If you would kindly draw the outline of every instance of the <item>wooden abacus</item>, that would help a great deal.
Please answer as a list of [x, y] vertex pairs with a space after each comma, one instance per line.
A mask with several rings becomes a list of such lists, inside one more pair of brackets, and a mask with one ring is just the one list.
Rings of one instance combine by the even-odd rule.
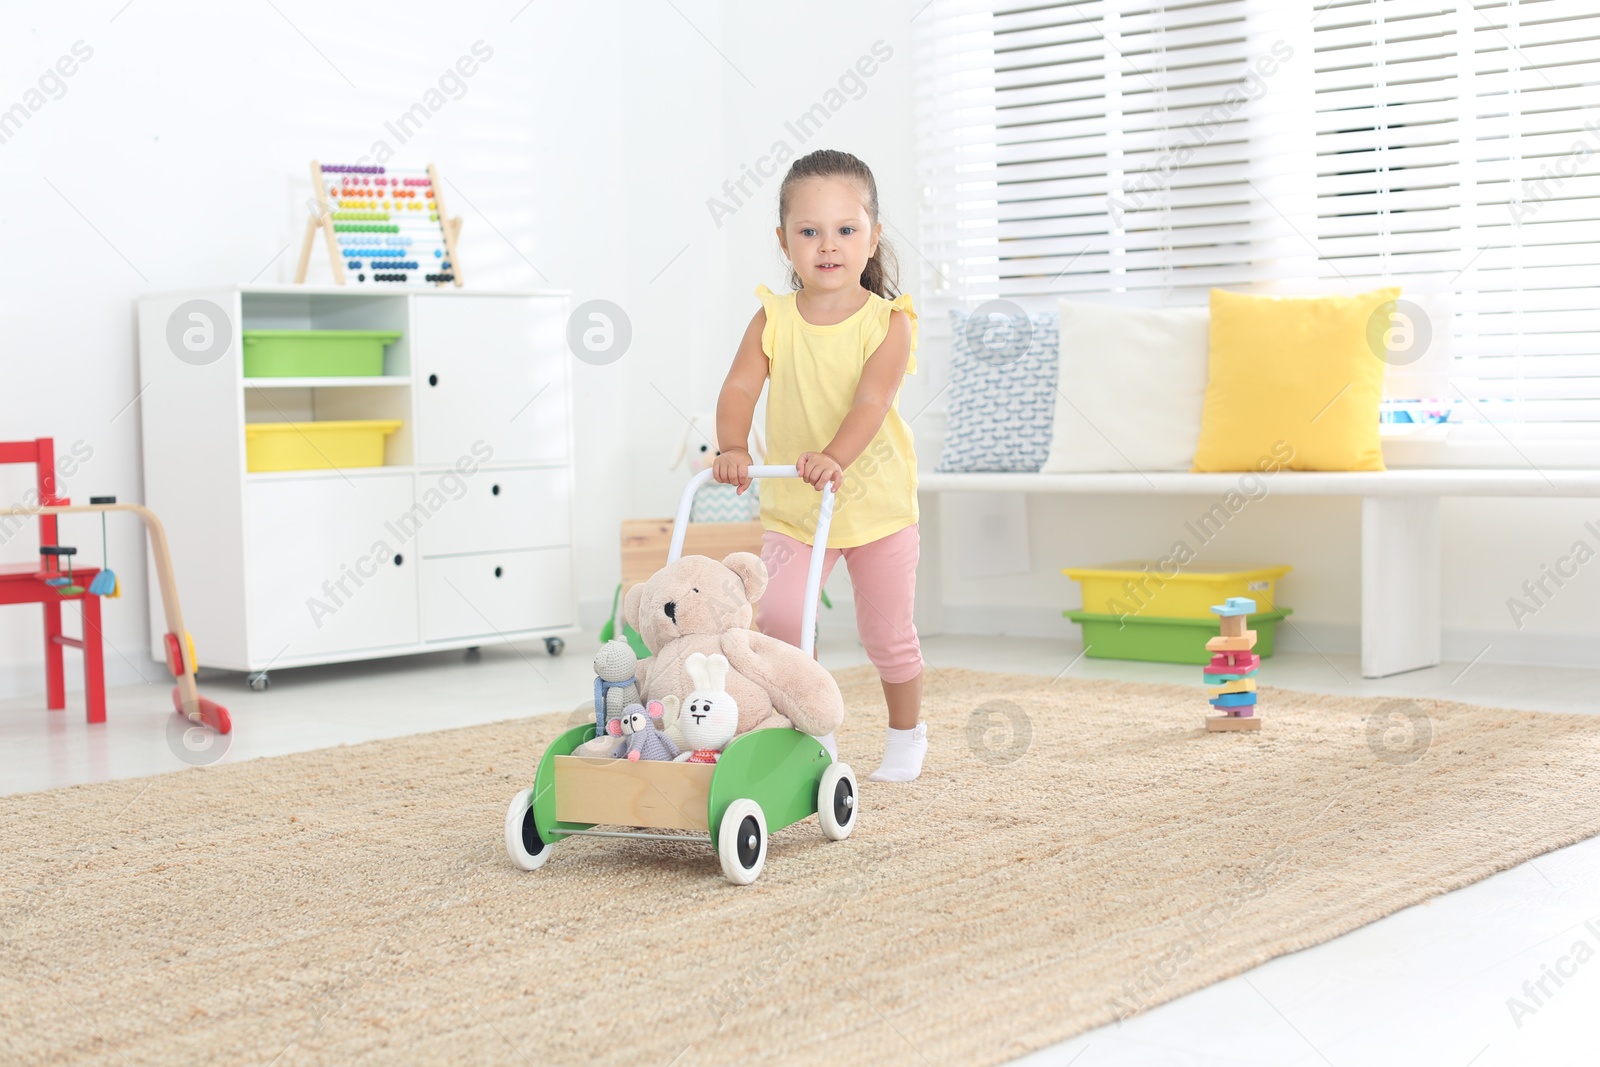
[[431, 162], [424, 170], [368, 165], [323, 165], [312, 159], [310, 167], [314, 197], [307, 205], [310, 210], [294, 280], [297, 284], [305, 282], [317, 234], [324, 234], [335, 284], [346, 285], [352, 272], [357, 284], [464, 284], [457, 251], [462, 218], [447, 216], [437, 170]]

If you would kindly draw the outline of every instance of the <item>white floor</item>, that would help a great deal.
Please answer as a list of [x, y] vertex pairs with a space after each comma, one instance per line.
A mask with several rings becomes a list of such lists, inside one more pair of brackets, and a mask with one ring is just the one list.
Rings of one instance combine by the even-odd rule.
[[[1315, 948], [1275, 960], [1241, 976], [1017, 1061], [1030, 1067], [1128, 1065], [1493, 1065], [1600, 1064], [1600, 837], [1533, 861]], [[253, 758], [580, 707], [592, 683], [587, 640], [573, 640], [568, 655], [552, 659], [539, 644], [484, 649], [475, 659], [458, 652], [345, 666], [275, 672], [268, 692], [248, 692], [239, 674], [203, 675], [201, 691], [230, 707], [237, 726], [225, 750], [200, 748], [171, 711], [165, 685], [113, 689], [107, 725], [92, 728], [83, 722], [81, 694], [73, 694], [67, 713], [45, 713], [42, 698], [0, 700], [0, 794], [172, 771], [189, 763]], [[1600, 670], [1524, 669], [1459, 663], [1380, 681], [1362, 681], [1355, 658], [1282, 653], [1271, 660], [1272, 685], [1325, 692], [1439, 698], [1561, 712], [1595, 712]], [[925, 656], [937, 666], [1194, 684], [1194, 668], [1080, 659], [1076, 645], [1043, 639], [948, 636], [925, 640]], [[850, 639], [831, 634], [823, 640], [824, 662], [834, 668], [866, 661]], [[1514, 1015], [1507, 1000], [1514, 997], [1535, 1010]], [[854, 756], [853, 763], [872, 766], [876, 752]]]

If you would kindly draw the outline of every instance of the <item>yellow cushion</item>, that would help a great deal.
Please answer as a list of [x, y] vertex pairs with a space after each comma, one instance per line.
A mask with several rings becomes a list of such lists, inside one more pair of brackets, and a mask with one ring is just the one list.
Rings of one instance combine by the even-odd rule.
[[1193, 471], [1263, 470], [1284, 467], [1300, 470], [1384, 470], [1378, 420], [1385, 363], [1369, 344], [1369, 322], [1381, 313], [1384, 327], [1401, 290], [1388, 288], [1348, 297], [1296, 298], [1267, 297], [1211, 290], [1209, 374], [1202, 415], [1202, 424]]

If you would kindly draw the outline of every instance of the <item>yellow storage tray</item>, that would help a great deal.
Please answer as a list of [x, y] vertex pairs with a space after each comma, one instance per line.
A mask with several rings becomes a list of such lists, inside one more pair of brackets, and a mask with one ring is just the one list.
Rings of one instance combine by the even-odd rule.
[[1183, 567], [1171, 576], [1165, 575], [1160, 561], [1124, 561], [1093, 568], [1066, 568], [1061, 572], [1082, 584], [1083, 611], [1117, 616], [1144, 615], [1171, 618], [1213, 618], [1210, 607], [1223, 603], [1228, 597], [1248, 597], [1256, 601], [1258, 613], [1277, 610], [1277, 582], [1293, 568], [1288, 565], [1226, 571]]
[[357, 468], [383, 466], [385, 437], [401, 428], [401, 420], [349, 420], [293, 422], [247, 423], [245, 427], [247, 470], [253, 472]]

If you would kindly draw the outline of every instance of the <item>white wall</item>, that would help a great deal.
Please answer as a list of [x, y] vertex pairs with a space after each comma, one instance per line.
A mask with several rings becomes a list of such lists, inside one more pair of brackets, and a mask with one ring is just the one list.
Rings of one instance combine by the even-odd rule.
[[[633, 349], [607, 368], [574, 363], [580, 487], [580, 595], [592, 622], [608, 604], [617, 573], [616, 530], [622, 516], [670, 513], [683, 473], [666, 471], [690, 413], [709, 410], [760, 283], [785, 283], [773, 233], [777, 176], [762, 182], [720, 226], [706, 205], [783, 140], [796, 153], [827, 145], [853, 151], [875, 168], [886, 223], [918, 296], [910, 6], [822, 0], [803, 6], [716, 1], [475, 4], [471, 10], [421, 3], [345, 8], [287, 0], [271, 5], [109, 3], [12, 5], [0, 44], [0, 109], [16, 104], [78, 40], [94, 51], [0, 148], [0, 439], [53, 435], [63, 453], [77, 443], [93, 455], [66, 483], [67, 492], [141, 498], [133, 299], [143, 292], [222, 282], [289, 279], [306, 159], [354, 160], [480, 39], [495, 54], [396, 156], [396, 163], [435, 162], [460, 192], [451, 208], [466, 217], [461, 259], [476, 286], [554, 286], [621, 304], [634, 323]], [[1600, 563], [1590, 564], [1517, 632], [1504, 602], [1577, 540], [1600, 509], [1582, 502], [1449, 502], [1445, 545], [1447, 652], [1468, 659], [1490, 642], [1486, 659], [1596, 660]], [[1057, 613], [1078, 601], [1060, 566], [1159, 553], [1190, 514], [1192, 501], [1033, 500], [1030, 573], [996, 580], [964, 580], [957, 560], [946, 569], [947, 595], [956, 626], [1071, 634]], [[1265, 500], [1207, 550], [1218, 563], [1284, 561], [1296, 566], [1283, 591], [1310, 640], [1354, 648], [1357, 509], [1353, 501]], [[113, 564], [124, 577], [125, 598], [107, 605], [108, 672], [117, 681], [148, 674], [143, 556], [131, 525], [113, 528]], [[37, 612], [0, 610], [0, 694], [43, 689]], [[893, 54], [803, 145], [784, 124], [816, 103], [880, 40]], [[917, 413], [936, 391], [941, 344], [925, 323], [922, 357], [930, 366], [906, 387], [903, 410]], [[32, 557], [32, 531], [0, 546], [0, 562]], [[95, 562], [99, 533], [87, 523], [66, 530]], [[24, 478], [0, 468], [0, 500], [20, 499]], [[938, 433], [938, 402], [917, 425], [919, 436]]]
[[[635, 492], [659, 492], [653, 434], [670, 434], [654, 386], [686, 405], [693, 354], [719, 340], [722, 252], [714, 228], [701, 226], [703, 191], [721, 181], [721, 70], [705, 39], [669, 5], [501, 3], [463, 7], [417, 2], [343, 7], [284, 0], [276, 5], [114, 3], [11, 5], [0, 44], [0, 108], [16, 103], [78, 41], [93, 52], [0, 148], [0, 228], [6, 252], [0, 284], [0, 440], [52, 435], [63, 452], [78, 442], [93, 455], [64, 485], [76, 499], [99, 493], [142, 498], [133, 301], [141, 293], [223, 282], [290, 280], [310, 160], [352, 161], [387, 138], [400, 165], [435, 162], [456, 191], [450, 209], [466, 217], [460, 257], [474, 287], [569, 287], [575, 303], [601, 296], [619, 303], [634, 319], [635, 343], [623, 360], [603, 368], [574, 362], [580, 485], [580, 595], [589, 605], [608, 604], [617, 573], [616, 530]], [[137, 527], [113, 523], [113, 564], [123, 579], [124, 598], [106, 604], [107, 668], [113, 682], [161, 675], [146, 659], [146, 579]], [[37, 610], [0, 610], [0, 694], [43, 690]], [[494, 54], [407, 144], [385, 129], [480, 39]], [[677, 8], [713, 37], [719, 32], [717, 4], [679, 0]], [[76, 519], [63, 533], [98, 562], [98, 524]], [[0, 562], [35, 559], [31, 528], [0, 547]], [[0, 499], [18, 501], [29, 483], [18, 468], [0, 468]], [[659, 278], [659, 269], [691, 239], [693, 245]], [[181, 582], [204, 581], [176, 560]]]
[[[710, 68], [720, 110], [720, 127], [708, 130], [694, 117], [681, 114], [679, 101], [660, 109], [643, 146], [629, 146], [632, 158], [659, 158], [675, 167], [696, 166], [688, 181], [656, 190], [660, 207], [653, 225], [667, 254], [686, 244], [689, 248], [645, 296], [693, 303], [695, 326], [690, 374], [644, 396], [639, 423], [670, 439], [674, 450], [684, 430], [683, 416], [711, 412], [741, 334], [759, 305], [752, 292], [759, 283], [785, 292], [787, 271], [775, 237], [777, 192], [784, 166], [767, 162], [782, 154], [798, 156], [825, 146], [854, 152], [875, 169], [884, 218], [910, 236], [916, 233], [912, 139], [910, 121], [912, 60], [908, 16], [897, 4], [863, 5], [830, 0], [804, 5], [754, 4], [722, 1], [719, 18], [695, 19], [715, 44], [693, 38], [683, 44], [671, 23], [683, 24], [666, 4], [664, 25], [646, 28], [654, 37], [640, 45], [655, 59], [661, 82], [649, 81], [640, 98], [667, 91], [689, 74]], [[670, 514], [683, 483], [682, 470], [667, 475], [664, 463], [641, 469], [641, 514]], [[848, 73], [844, 101], [822, 127], [803, 137], [788, 124], [828, 96]], [[855, 67], [876, 45], [890, 56], [862, 79]], [[659, 173], [651, 167], [647, 184], [659, 186]], [[900, 238], [901, 257], [916, 255]], [[672, 48], [653, 47], [671, 37]]]

